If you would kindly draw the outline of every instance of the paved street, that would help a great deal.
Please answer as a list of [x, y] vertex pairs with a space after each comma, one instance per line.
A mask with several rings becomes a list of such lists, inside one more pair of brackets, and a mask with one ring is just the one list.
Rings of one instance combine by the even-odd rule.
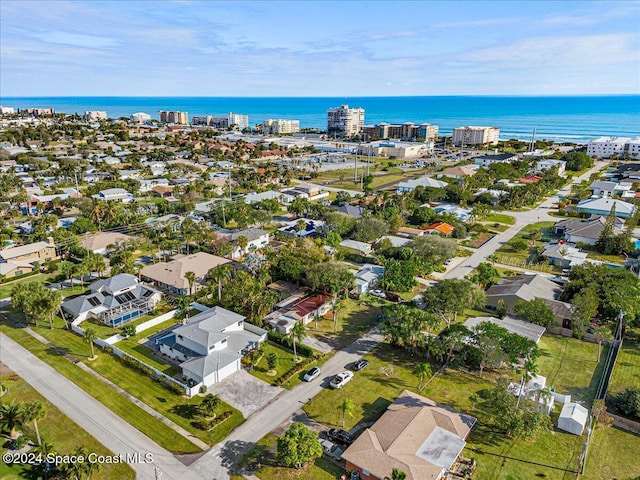
[[168, 479], [176, 480], [208, 478], [213, 477], [202, 477], [192, 472], [168, 452], [119, 417], [101, 403], [4, 334], [0, 333], [0, 360], [21, 377], [71, 419], [83, 428], [112, 452], [124, 455], [138, 453], [144, 454], [149, 453], [153, 454], [153, 464], [138, 463], [130, 465], [136, 472], [137, 478], [145, 480], [156, 479], [154, 466], [161, 472], [163, 480]]
[[515, 224], [505, 231], [497, 235], [474, 252], [471, 256], [467, 257], [458, 265], [449, 271], [441, 277], [446, 279], [457, 278], [462, 278], [468, 274], [476, 267], [483, 262], [499, 248], [513, 238], [526, 225], [544, 221], [559, 221], [560, 217], [553, 217], [548, 214], [548, 210], [558, 203], [561, 197], [568, 195], [573, 184], [577, 184], [584, 180], [586, 180], [595, 172], [607, 166], [608, 162], [596, 161], [594, 167], [572, 181], [572, 183], [561, 189], [554, 195], [550, 197], [537, 207], [531, 210], [522, 212], [501, 212], [514, 217], [516, 221]]

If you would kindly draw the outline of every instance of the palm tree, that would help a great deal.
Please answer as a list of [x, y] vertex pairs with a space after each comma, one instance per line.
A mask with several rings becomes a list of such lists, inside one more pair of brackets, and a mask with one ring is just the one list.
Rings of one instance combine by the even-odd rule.
[[24, 404], [11, 401], [11, 402], [4, 404], [0, 404], [0, 423], [8, 428], [10, 438], [13, 439], [17, 437], [16, 427], [22, 424], [25, 419], [25, 415]]
[[294, 361], [298, 363], [298, 358], [296, 348], [296, 340], [300, 341], [306, 337], [306, 330], [304, 326], [300, 323], [296, 323], [291, 330], [290, 335], [292, 339], [294, 354]]
[[247, 237], [243, 235], [242, 235], [237, 238], [237, 244], [241, 251], [241, 253], [245, 253], [244, 252], [247, 247], [249, 242]]
[[213, 268], [208, 272], [208, 276], [216, 281], [217, 285], [218, 297], [218, 301], [221, 301], [222, 287], [230, 280], [231, 274], [231, 267], [227, 264], [219, 265]]
[[355, 406], [351, 400], [347, 398], [344, 398], [342, 402], [339, 406], [338, 408], [342, 413], [342, 427], [344, 430], [345, 424], [345, 419], [346, 415], [352, 416], [354, 412], [355, 408]]
[[90, 359], [95, 359], [96, 357], [94, 353], [94, 346], [93, 342], [97, 339], [97, 334], [94, 328], [90, 327], [88, 327], [85, 331], [83, 337], [84, 335], [85, 342], [86, 340], [89, 344], [91, 349], [91, 355]]
[[419, 378], [418, 388], [418, 392], [422, 391], [426, 385], [426, 380], [432, 376], [432, 371], [431, 366], [427, 363], [417, 364], [415, 371]]
[[192, 290], [195, 283], [196, 278], [196, 274], [195, 273], [191, 271], [187, 271], [184, 275], [189, 285], [189, 295], [192, 295]]
[[38, 444], [40, 447], [42, 444], [42, 440], [39, 432], [38, 425], [37, 421], [45, 417], [47, 412], [45, 406], [42, 402], [36, 400], [25, 405], [24, 421], [33, 421], [35, 431]]
[[53, 330], [53, 321], [55, 313], [59, 308], [62, 302], [62, 294], [58, 291], [52, 290], [48, 290], [45, 294], [43, 306], [43, 312], [49, 319], [50, 329]]
[[539, 370], [537, 363], [532, 358], [528, 358], [525, 360], [523, 374], [521, 380], [518, 399], [517, 398], [516, 408], [519, 408], [520, 401], [523, 395], [524, 395], [525, 383], [532, 378], [538, 374]]
[[216, 409], [220, 403], [220, 397], [217, 395], [207, 394], [203, 399], [199, 407], [199, 411], [203, 416], [208, 417], [214, 417]]

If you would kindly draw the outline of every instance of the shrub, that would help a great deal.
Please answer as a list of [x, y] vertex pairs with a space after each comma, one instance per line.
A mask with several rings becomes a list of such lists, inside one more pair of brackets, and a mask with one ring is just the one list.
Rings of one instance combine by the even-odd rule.
[[[293, 343], [291, 338], [280, 333], [274, 330], [268, 331], [268, 339], [275, 343], [283, 346], [289, 349], [293, 349]], [[303, 356], [308, 357], [313, 357], [316, 353], [312, 348], [298, 342], [296, 342], [296, 349], [297, 353]]]
[[615, 394], [610, 397], [610, 402], [613, 408], [625, 416], [636, 420], [640, 420], [640, 388], [627, 387], [621, 392]]

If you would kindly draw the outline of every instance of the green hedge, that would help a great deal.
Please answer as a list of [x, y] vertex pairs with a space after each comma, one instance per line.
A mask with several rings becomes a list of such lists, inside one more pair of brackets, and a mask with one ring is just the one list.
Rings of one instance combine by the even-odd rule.
[[[268, 339], [275, 343], [279, 344], [289, 349], [293, 350], [293, 342], [291, 338], [280, 333], [274, 330], [268, 331]], [[317, 353], [315, 350], [308, 346], [298, 342], [296, 342], [296, 352], [303, 356], [311, 358], [315, 357]]]
[[293, 366], [286, 372], [275, 380], [274, 385], [278, 386], [282, 385], [286, 383], [293, 377], [298, 374], [308, 366], [312, 361], [312, 360], [308, 358]]

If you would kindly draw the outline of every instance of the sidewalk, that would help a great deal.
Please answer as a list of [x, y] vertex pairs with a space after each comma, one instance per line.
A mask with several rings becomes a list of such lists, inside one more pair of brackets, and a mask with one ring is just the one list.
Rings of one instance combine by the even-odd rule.
[[169, 427], [177, 433], [196, 445], [205, 451], [209, 449], [209, 445], [204, 442], [186, 430], [158, 412], [148, 405], [127, 392], [88, 366], [71, 355], [63, 352], [41, 335], [27, 327], [24, 331], [43, 344], [63, 354], [65, 358], [78, 366], [126, 398]]

